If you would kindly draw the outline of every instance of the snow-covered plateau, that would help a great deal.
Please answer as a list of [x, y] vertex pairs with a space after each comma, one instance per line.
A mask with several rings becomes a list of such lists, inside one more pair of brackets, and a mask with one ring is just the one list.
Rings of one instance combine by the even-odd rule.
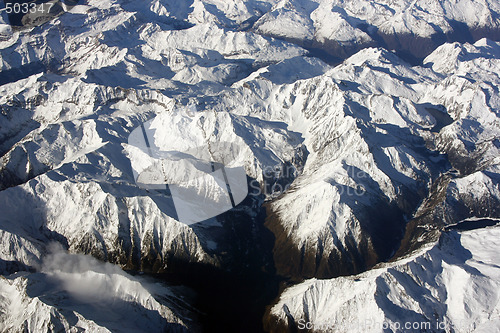
[[[257, 1], [187, 0], [80, 0], [67, 12], [38, 26], [11, 26], [2, 1], [0, 16], [0, 332], [97, 332], [214, 331], [242, 332], [307, 330], [344, 332], [404, 330], [395, 325], [407, 322], [432, 323], [428, 331], [456, 331], [500, 331], [498, 296], [500, 255], [495, 243], [499, 235], [500, 199], [500, 41], [500, 4], [495, 0], [334, 1], [312, 0]], [[143, 177], [162, 184], [162, 180], [144, 171], [161, 169], [163, 178], [199, 190], [195, 197], [210, 196], [207, 207], [225, 197], [224, 213], [197, 223], [184, 223], [171, 191], [142, 186]], [[228, 189], [231, 167], [246, 173], [248, 189]], [[208, 187], [203, 177], [216, 162], [229, 167]], [[187, 163], [179, 156], [201, 150], [208, 164]], [[177, 156], [170, 161], [153, 164], [150, 142], [156, 142], [160, 156]], [[202, 203], [194, 201], [183, 204], [183, 213], [197, 217]], [[134, 145], [143, 132], [145, 149]], [[362, 328], [348, 323], [373, 324]]]

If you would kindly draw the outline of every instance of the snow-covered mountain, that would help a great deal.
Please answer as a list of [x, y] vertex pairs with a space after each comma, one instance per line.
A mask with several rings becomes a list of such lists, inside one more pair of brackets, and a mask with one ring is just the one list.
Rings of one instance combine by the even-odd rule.
[[356, 1], [337, 0], [333, 1], [313, 0], [307, 1], [283, 0], [275, 4], [271, 10], [257, 20], [253, 28], [259, 33], [278, 37], [297, 42], [305, 47], [321, 49], [334, 56], [344, 58], [368, 46], [380, 46], [397, 51], [408, 59], [415, 60], [425, 57], [439, 45], [446, 41], [463, 41], [471, 42], [482, 37], [499, 38], [498, 32], [500, 7], [497, 1], [492, 0], [476, 1], [442, 1], [436, 0], [426, 1], [414, 0], [394, 1], [387, 0], [379, 1], [366, 0]]
[[[443, 49], [450, 49], [450, 45], [445, 45], [429, 56], [424, 67], [411, 67], [386, 51], [378, 49], [365, 49], [324, 75], [295, 83], [296, 90], [289, 97], [281, 90], [280, 97], [295, 100], [294, 106], [304, 114], [307, 130], [303, 134], [309, 154], [302, 173], [292, 185], [291, 190], [269, 204], [270, 217], [268, 224], [278, 237], [275, 249], [276, 267], [285, 274], [324, 277], [358, 271], [392, 255], [397, 247], [405, 221], [419, 219], [419, 223], [438, 225], [457, 222], [468, 217], [498, 217], [498, 141], [499, 129], [497, 89], [498, 83], [498, 54], [492, 60], [487, 53], [497, 49], [499, 45], [483, 39], [475, 44], [463, 47], [464, 68], [445, 73], [432, 70], [441, 63], [430, 63], [438, 54], [442, 63], [453, 63], [454, 53], [443, 54]], [[484, 56], [479, 56], [481, 48], [486, 50]], [[471, 54], [476, 54], [477, 58], [466, 59]], [[336, 267], [334, 262], [342, 262], [342, 267]], [[442, 197], [444, 190], [449, 194], [447, 198]], [[479, 73], [483, 74], [484, 81], [478, 78]], [[430, 214], [437, 215], [429, 222]], [[491, 65], [479, 65], [485, 61]], [[314, 115], [307, 117], [307, 111]]]
[[[283, 325], [315, 331], [354, 332], [364, 331], [379, 332], [388, 327], [394, 332], [425, 331], [422, 327], [405, 329], [404, 323], [429, 323], [433, 326], [427, 331], [498, 331], [497, 256], [494, 242], [498, 228], [464, 232], [461, 239], [455, 232], [440, 233], [444, 226], [467, 220], [471, 228], [481, 228], [482, 218], [498, 218], [500, 205], [498, 125], [498, 43], [482, 40], [473, 45], [445, 44], [425, 59], [423, 67], [412, 67], [382, 58], [376, 50], [365, 50], [348, 59], [328, 74], [346, 84], [357, 74], [356, 94], [363, 93], [368, 85], [370, 94], [365, 100], [389, 99], [383, 108], [374, 103], [366, 104], [366, 116], [375, 127], [404, 120], [403, 127], [423, 138], [426, 149], [446, 153], [449, 165], [445, 164], [438, 178], [433, 178], [431, 171], [439, 157], [413, 158], [416, 152], [406, 155], [411, 157], [394, 159], [386, 153], [391, 165], [377, 163], [382, 155], [374, 153], [380, 145], [384, 152], [390, 152], [385, 143], [396, 140], [378, 141], [371, 137], [365, 143], [373, 148], [353, 160], [362, 162], [372, 153], [376, 163], [365, 163], [370, 166], [376, 165], [387, 175], [395, 188], [403, 175], [407, 177], [403, 185], [428, 181], [427, 196], [403, 219], [409, 221], [404, 239], [395, 256], [403, 259], [359, 275], [328, 280], [309, 280], [287, 289], [270, 311], [268, 329], [274, 330]], [[330, 255], [331, 261], [363, 237], [362, 226], [345, 228], [341, 222], [355, 218], [359, 204], [349, 204], [345, 197], [360, 201], [365, 197], [348, 196], [337, 188], [330, 196], [317, 184], [305, 179], [305, 185], [273, 202], [271, 207], [281, 222], [283, 231], [299, 245], [296, 258], [286, 258], [284, 249], [277, 260], [284, 260], [282, 267], [289, 270], [295, 264], [297, 270], [321, 277], [322, 262], [328, 250], [325, 244], [334, 245]], [[408, 124], [408, 108], [400, 107], [403, 97], [417, 110], [427, 111], [428, 115]], [[419, 179], [415, 161], [426, 162], [432, 168], [422, 169], [430, 178]], [[397, 118], [389, 113], [391, 109], [402, 110]], [[307, 195], [313, 198], [316, 192], [319, 199], [303, 202]], [[377, 79], [363, 80], [368, 71]], [[313, 211], [324, 213], [307, 220]], [[450, 119], [438, 112], [443, 106]], [[352, 243], [341, 243], [336, 239], [346, 240], [353, 238]], [[307, 250], [317, 260], [307, 260]], [[384, 213], [371, 210], [371, 217]], [[346, 228], [349, 236], [338, 237]], [[297, 209], [299, 202], [308, 215]], [[399, 144], [396, 151], [400, 153], [404, 145]], [[404, 160], [414, 162], [405, 167]], [[331, 274], [345, 273], [338, 269]], [[383, 192], [391, 193], [389, 185]], [[387, 74], [392, 80], [382, 80]], [[344, 153], [349, 156], [354, 153], [350, 150]], [[304, 169], [312, 159], [310, 154]], [[382, 228], [381, 233], [393, 232]], [[363, 131], [365, 124], [356, 128]], [[352, 141], [346, 147], [354, 148]], [[409, 193], [418, 193], [417, 187]], [[298, 180], [307, 175], [305, 171]], [[325, 221], [322, 227], [318, 221]]]
[[[147, 2], [87, 0], [49, 22], [35, 27], [11, 28], [3, 10], [0, 23], [0, 270], [3, 277], [0, 290], [3, 331], [64, 329], [117, 330], [116, 321], [129, 320], [134, 312], [147, 318], [148, 325], [165, 325], [166, 329], [196, 330], [195, 313], [187, 303], [180, 302], [183, 291], [169, 287], [148, 288], [148, 282], [129, 276], [117, 267], [155, 274], [185, 269], [179, 263], [225, 271], [260, 271], [272, 275], [274, 265], [279, 276], [298, 282], [305, 278], [328, 278], [360, 273], [392, 257], [413, 261], [439, 239], [443, 228], [467, 219], [500, 218], [499, 159], [500, 139], [499, 108], [500, 43], [484, 37], [498, 38], [500, 7], [496, 1], [378, 1], [200, 1], [180, 2], [163, 0]], [[247, 173], [250, 196], [226, 214], [189, 226], [180, 222], [168, 193], [137, 186], [133, 168], [142, 158], [129, 143], [130, 134], [151, 119], [161, 119], [153, 134], [165, 150], [187, 150], [206, 145], [212, 157], [227, 155]], [[308, 281], [286, 290], [266, 319], [271, 329], [273, 319], [285, 324], [284, 305], [291, 309], [310, 283], [337, 284], [342, 279]], [[95, 282], [104, 289], [123, 285], [131, 294], [119, 288], [102, 295], [104, 305], [92, 308], [98, 294], [83, 300], [75, 284], [88, 285]], [[98, 314], [112, 300], [123, 305], [124, 318], [103, 319], [118, 309]], [[345, 60], [334, 67], [315, 57], [319, 48]], [[320, 308], [329, 294], [318, 291], [318, 298], [305, 300], [303, 307]], [[315, 317], [305, 308], [293, 307], [292, 318]], [[51, 254], [48, 243], [59, 242], [69, 253]], [[75, 269], [62, 265], [64, 261], [92, 263]], [[269, 246], [263, 222], [277, 239]], [[365, 297], [370, 297], [375, 279], [367, 279]], [[428, 56], [416, 67], [398, 57], [413, 60]], [[187, 106], [194, 106], [194, 114], [178, 115]], [[472, 43], [448, 43], [434, 49], [445, 41], [466, 40]], [[62, 267], [46, 266], [49, 261], [61, 262]], [[97, 264], [88, 255], [110, 264]], [[435, 282], [437, 291], [447, 284]], [[383, 313], [392, 313], [377, 302]], [[364, 274], [382, 274], [377, 269]], [[180, 176], [176, 168], [170, 178]], [[342, 308], [352, 314], [354, 308]]]
[[[443, 233], [438, 242], [424, 248], [416, 255], [380, 267], [358, 275], [325, 280], [311, 279], [285, 290], [271, 310], [272, 315], [282, 323], [300, 330], [336, 332], [380, 332], [384, 331], [399, 332], [495, 332], [500, 329], [500, 308], [498, 255], [499, 251], [497, 239], [500, 235], [500, 228], [496, 227], [459, 232], [451, 231]], [[277, 321], [270, 321], [270, 325], [277, 325]]]
[[113, 332], [136, 332], [153, 331], [186, 332], [196, 328], [191, 321], [193, 316], [192, 307], [182, 299], [176, 296], [173, 290], [161, 284], [128, 275], [116, 266], [98, 261], [90, 256], [71, 254], [66, 253], [59, 244], [50, 244], [50, 250], [41, 262], [37, 272], [19, 272], [2, 277], [0, 284], [0, 297], [2, 308], [0, 319], [0, 329], [4, 332], [16, 332], [20, 331], [35, 332], [70, 331]]

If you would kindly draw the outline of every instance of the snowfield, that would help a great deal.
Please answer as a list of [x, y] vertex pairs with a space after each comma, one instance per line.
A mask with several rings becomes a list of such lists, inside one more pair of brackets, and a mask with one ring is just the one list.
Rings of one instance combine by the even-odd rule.
[[[3, 277], [0, 282], [0, 302], [2, 309], [0, 329], [5, 332], [18, 331], [40, 332], [47, 331], [73, 331], [77, 330], [97, 332], [134, 332], [155, 331], [188, 332], [191, 325], [188, 319], [185, 323], [180, 316], [184, 314], [190, 314], [189, 306], [181, 299], [176, 297], [168, 287], [130, 276], [114, 265], [100, 262], [90, 256], [69, 254], [64, 251], [58, 243], [52, 243], [48, 253], [43, 259], [36, 273], [20, 272]], [[174, 313], [171, 308], [179, 313]]]
[[[427, 1], [325, 1], [321, 0], [245, 1], [195, 0], [188, 2], [157, 0], [141, 3], [125, 0], [87, 0], [52, 21], [36, 27], [11, 28], [4, 10], [0, 17], [0, 331], [119, 331], [126, 326], [135, 331], [199, 330], [198, 313], [177, 288], [135, 277], [121, 270], [161, 275], [179, 268], [179, 262], [233, 273], [242, 267], [284, 279], [292, 286], [286, 289], [265, 316], [266, 329], [278, 331], [309, 324], [311, 330], [344, 332], [381, 331], [380, 325], [399, 325], [409, 321], [444, 326], [459, 332], [499, 330], [497, 226], [485, 228], [482, 221], [500, 219], [500, 41], [500, 4], [495, 0]], [[227, 213], [190, 225], [182, 222], [169, 191], [142, 187], [140, 173], [149, 168], [147, 154], [131, 144], [144, 123], [163, 152], [189, 152], [206, 147], [200, 157], [245, 171], [249, 195]], [[186, 178], [206, 173], [205, 165], [186, 166], [177, 160], [162, 165], [164, 179], [198, 185]], [[450, 229], [465, 220], [477, 230], [459, 231]], [[210, 190], [224, 188], [213, 180]], [[212, 192], [216, 202], [223, 194]], [[362, 328], [351, 323], [373, 324]], [[265, 232], [275, 235], [269, 242]]]
[[290, 323], [300, 329], [304, 329], [306, 325], [317, 331], [340, 332], [383, 332], [389, 328], [392, 332], [435, 331], [472, 332], [492, 332], [500, 330], [500, 269], [498, 265], [499, 249], [497, 240], [500, 235], [500, 227], [495, 227], [462, 232], [452, 231], [442, 234], [438, 242], [421, 250], [417, 255], [391, 263], [358, 275], [327, 280], [311, 279], [287, 289], [281, 294], [280, 299], [271, 309], [271, 313], [282, 321]]

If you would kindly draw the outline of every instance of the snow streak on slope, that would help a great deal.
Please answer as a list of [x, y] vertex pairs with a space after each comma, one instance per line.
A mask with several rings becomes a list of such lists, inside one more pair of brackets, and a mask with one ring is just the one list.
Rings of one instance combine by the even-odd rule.
[[[291, 277], [329, 277], [360, 272], [393, 255], [401, 239], [404, 243], [397, 255], [404, 255], [438, 236], [437, 229], [469, 217], [498, 217], [499, 96], [499, 44], [483, 38], [474, 44], [445, 44], [425, 59], [423, 66], [413, 67], [382, 47], [364, 49], [334, 68], [309, 55], [304, 48], [263, 35], [277, 35], [310, 47], [326, 47], [345, 56], [361, 45], [382, 45], [429, 54], [428, 46], [401, 38], [409, 33], [437, 45], [445, 40], [436, 38], [436, 31], [453, 39], [451, 31], [465, 23], [473, 33], [498, 29], [498, 3], [484, 0], [479, 7], [463, 0], [457, 8], [446, 2], [336, 2], [290, 1], [194, 1], [182, 3], [160, 0], [146, 4], [127, 1], [88, 1], [45, 25], [20, 32], [0, 27], [0, 208], [0, 265], [5, 275], [37, 266], [48, 242], [56, 240], [73, 252], [82, 252], [126, 268], [156, 273], [178, 267], [170, 263], [181, 261], [214, 267], [228, 262], [237, 267], [264, 267], [259, 246], [262, 201], [268, 199], [268, 226], [276, 235], [274, 258], [279, 274]], [[137, 188], [126, 151], [130, 131], [160, 114], [168, 121], [157, 132], [172, 148], [229, 141], [241, 149], [239, 160], [251, 181], [262, 188], [264, 196], [254, 196], [224, 216], [190, 227], [178, 222], [167, 193]], [[19, 273], [6, 279], [21, 294], [27, 276], [34, 276], [41, 289], [47, 288], [39, 273]], [[188, 121], [168, 115], [190, 103], [201, 112]], [[90, 325], [91, 313], [82, 314], [82, 325]], [[73, 317], [59, 321], [65, 328], [75, 322]], [[156, 304], [153, 309], [161, 317], [170, 317]], [[352, 36], [358, 45], [351, 49]], [[340, 41], [346, 45], [329, 45]]]
[[[243, 267], [248, 270], [251, 255], [257, 268], [267, 264], [267, 256], [253, 255], [264, 237], [258, 226], [253, 225], [259, 216], [262, 198], [257, 196], [223, 217], [190, 227], [176, 221], [171, 200], [166, 193], [141, 189], [136, 186], [125, 147], [131, 131], [158, 114], [167, 114], [192, 100], [208, 113], [193, 122], [192, 128], [180, 128], [178, 143], [192, 140], [208, 144], [222, 139], [240, 145], [245, 153], [244, 160], [248, 174], [261, 180], [264, 164], [275, 165], [294, 153], [294, 146], [301, 138], [267, 123], [268, 135], [254, 142], [265, 148], [273, 140], [277, 155], [251, 151], [247, 145], [260, 135], [263, 123], [255, 119], [234, 121], [228, 112], [213, 113], [211, 99], [229, 89], [231, 85], [264, 66], [304, 55], [306, 51], [294, 45], [248, 32], [230, 31], [209, 20], [195, 25], [189, 23], [186, 17], [173, 18], [158, 2], [147, 8], [134, 2], [90, 1], [42, 26], [22, 31], [2, 31], [0, 60], [1, 76], [0, 164], [1, 250], [1, 269], [17, 293], [23, 293], [27, 279], [36, 279], [40, 294], [52, 288], [39, 274], [26, 273], [10, 276], [13, 272], [30, 271], [40, 260], [48, 242], [58, 241], [72, 252], [82, 252], [129, 269], [158, 273], [186, 266], [190, 263], [216, 267], [238, 255]], [[63, 314], [47, 321], [43, 318], [28, 330], [35, 331], [51, 324], [67, 329], [71, 326], [113, 328], [115, 324], [101, 319], [94, 327], [91, 322], [100, 309], [88, 308], [76, 315], [81, 321], [78, 325], [75, 316]], [[168, 305], [146, 310], [154, 325], [159, 320], [163, 325], [178, 315], [177, 310]], [[10, 329], [17, 331], [29, 324], [29, 316], [13, 320], [19, 313], [9, 313]], [[47, 311], [38, 311], [42, 317], [55, 311], [50, 297], [41, 300]], [[247, 225], [244, 239], [235, 233], [239, 226], [232, 221]], [[228, 249], [240, 247], [243, 242], [246, 247], [227, 254]], [[118, 283], [124, 282], [105, 275], [103, 279]], [[67, 303], [68, 310], [77, 303], [70, 299]], [[260, 319], [254, 319], [255, 324], [260, 328]], [[168, 306], [176, 315], [167, 314]], [[139, 330], [149, 332], [148, 325]], [[240, 132], [247, 124], [249, 131]], [[248, 240], [249, 233], [257, 242]], [[198, 14], [206, 10], [198, 7]], [[230, 220], [225, 228], [223, 220]], [[240, 137], [245, 133], [246, 142]]]
[[356, 1], [337, 0], [333, 1], [313, 0], [304, 1], [296, 0], [282, 0], [273, 6], [271, 10], [257, 20], [253, 28], [261, 34], [283, 38], [313, 49], [321, 49], [334, 56], [344, 58], [366, 47], [377, 46], [396, 50], [407, 59], [412, 60], [421, 59], [430, 53], [438, 46], [447, 41], [473, 42], [483, 37], [499, 39], [500, 23], [499, 19], [500, 7], [497, 1], [492, 0], [476, 1], [468, 0], [459, 2], [434, 0], [430, 1], [391, 1], [387, 0], [377, 1], [360, 0]]
[[[436, 206], [438, 184], [448, 183], [451, 178], [460, 178], [497, 164], [499, 132], [497, 90], [498, 82], [498, 54], [493, 55], [498, 44], [487, 40], [482, 40], [473, 45], [465, 44], [462, 64], [468, 71], [457, 69], [445, 74], [429, 67], [432, 57], [444, 59], [443, 63], [450, 63], [443, 53], [449, 46], [445, 45], [430, 56], [426, 67], [411, 67], [393, 54], [382, 49], [365, 49], [325, 74], [309, 79], [291, 69], [315, 65], [294, 59], [270, 66], [259, 74], [238, 82], [237, 90], [225, 95], [223, 102], [234, 113], [247, 117], [255, 115], [268, 121], [287, 123], [289, 130], [299, 132], [304, 139], [299, 146], [308, 153], [305, 164], [295, 163], [300, 173], [288, 192], [270, 203], [268, 225], [277, 237], [275, 260], [279, 272], [288, 276], [325, 277], [357, 272], [391, 256], [397, 248], [407, 221]], [[480, 216], [496, 216], [498, 176], [496, 171], [485, 173], [492, 179], [490, 191], [481, 196], [457, 199], [445, 212], [451, 217], [443, 223], [453, 223], [460, 206], [479, 207], [490, 199], [489, 210], [480, 212]], [[436, 220], [427, 224], [440, 224]], [[469, 48], [471, 55], [464, 54]]]
[[439, 331], [468, 332], [491, 332], [500, 330], [500, 271], [498, 264], [500, 226], [463, 232], [451, 231], [444, 233], [436, 244], [423, 249], [416, 255], [355, 276], [337, 278], [330, 280], [309, 280], [285, 290], [276, 305], [272, 308], [271, 313], [282, 322], [303, 329], [306, 324], [314, 331], [343, 332], [382, 332], [389, 328], [393, 332], [435, 332]]
[[[168, 203], [159, 204], [165, 197], [135, 188], [129, 162], [123, 147], [131, 130], [157, 113], [170, 111], [187, 96], [218, 94], [234, 81], [244, 77], [263, 64], [301, 55], [306, 51], [292, 45], [249, 33], [227, 31], [209, 22], [176, 31], [174, 23], [163, 23], [166, 13], [144, 10], [133, 3], [89, 2], [45, 25], [20, 34], [15, 42], [1, 53], [1, 61], [8, 83], [2, 86], [2, 116], [1, 139], [2, 163], [0, 175], [2, 189], [13, 187], [2, 192], [2, 205], [8, 213], [2, 218], [5, 224], [28, 217], [25, 223], [35, 230], [40, 226], [62, 234], [72, 249], [80, 249], [102, 258], [137, 268], [142, 267], [141, 261], [151, 250], [154, 263], [159, 252], [161, 268], [167, 252], [185, 256], [195, 261], [214, 261], [207, 257], [192, 229], [178, 224], [169, 213]], [[223, 114], [206, 133], [212, 133], [218, 126], [225, 126], [231, 120]], [[20, 73], [33, 74], [25, 67], [34, 65], [37, 73], [24, 79]], [[27, 209], [19, 210], [28, 199], [38, 202]], [[75, 219], [75, 209], [79, 221], [69, 226], [67, 222]], [[228, 141], [238, 141], [229, 131]], [[206, 143], [202, 128], [199, 140]]]

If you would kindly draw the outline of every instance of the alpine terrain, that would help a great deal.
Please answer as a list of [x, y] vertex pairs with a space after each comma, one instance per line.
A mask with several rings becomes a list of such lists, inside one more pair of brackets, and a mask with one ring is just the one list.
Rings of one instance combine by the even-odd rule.
[[500, 6], [498, 0], [273, 0], [268, 2], [253, 0], [79, 0], [26, 2], [2, 0], [0, 12], [0, 332], [498, 332], [500, 328]]

